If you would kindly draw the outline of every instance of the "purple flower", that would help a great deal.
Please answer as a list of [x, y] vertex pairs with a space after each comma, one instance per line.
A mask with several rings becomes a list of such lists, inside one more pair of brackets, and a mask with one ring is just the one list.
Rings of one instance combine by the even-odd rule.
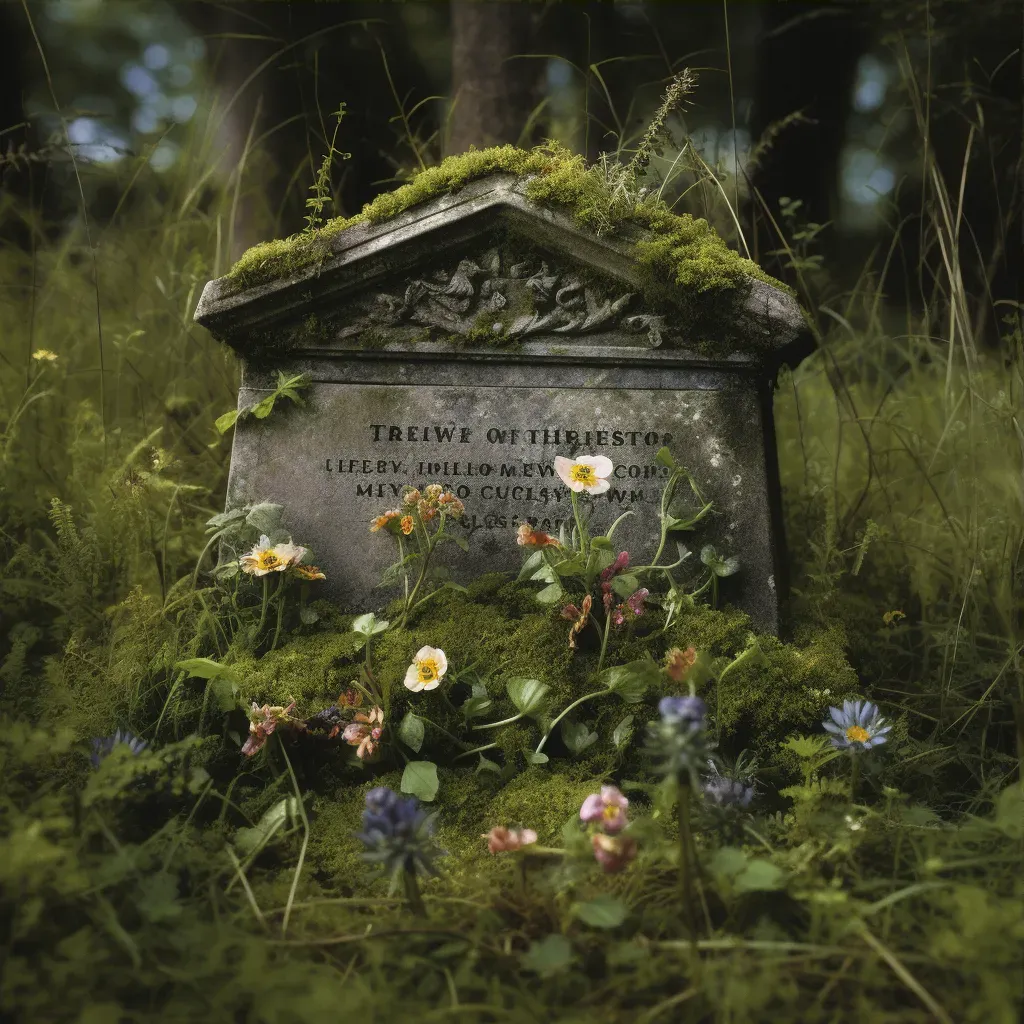
[[887, 741], [886, 734], [891, 731], [891, 726], [886, 724], [877, 706], [867, 701], [854, 701], [845, 700], [842, 709], [830, 706], [829, 713], [832, 720], [823, 722], [823, 726], [831, 735], [831, 740], [835, 748], [849, 750], [851, 754], [883, 744]]
[[421, 808], [416, 797], [402, 797], [386, 787], [376, 787], [366, 794], [361, 831], [355, 835], [366, 847], [364, 859], [381, 865], [394, 876], [403, 871], [409, 874], [422, 872], [433, 875], [439, 874], [433, 862], [440, 853], [433, 839], [434, 818]]
[[613, 873], [620, 871], [625, 867], [635, 858], [637, 851], [636, 841], [627, 836], [611, 836], [601, 833], [597, 833], [592, 836], [592, 848], [596, 859], [604, 872]]
[[658, 706], [659, 712], [664, 722], [674, 724], [684, 723], [699, 728], [703, 727], [706, 710], [706, 705], [700, 698], [688, 696], [669, 696], [661, 699]]
[[614, 786], [604, 785], [599, 794], [591, 794], [585, 800], [580, 810], [580, 820], [589, 823], [599, 823], [607, 834], [616, 834], [625, 828], [627, 823], [626, 810], [630, 801]]
[[101, 761], [111, 754], [116, 746], [123, 744], [128, 747], [132, 755], [136, 756], [148, 747], [148, 743], [128, 732], [118, 729], [113, 735], [93, 739], [91, 759], [94, 767], [99, 767]]
[[649, 590], [645, 588], [640, 588], [626, 599], [626, 605], [635, 616], [643, 615], [645, 610], [644, 603], [649, 594]]
[[623, 572], [629, 565], [629, 554], [625, 551], [621, 551], [613, 563], [612, 563], [603, 570], [600, 575], [600, 579], [602, 583], [608, 582], [614, 577]]

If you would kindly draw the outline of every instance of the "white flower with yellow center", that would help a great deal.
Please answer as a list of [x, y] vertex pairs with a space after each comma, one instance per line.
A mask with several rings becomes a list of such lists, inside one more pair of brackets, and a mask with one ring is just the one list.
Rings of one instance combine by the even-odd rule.
[[262, 535], [252, 550], [240, 558], [239, 563], [242, 571], [255, 576], [263, 576], [273, 572], [282, 572], [298, 562], [306, 554], [306, 549], [290, 542], [272, 546], [268, 536]]
[[575, 460], [556, 455], [554, 462], [555, 469], [562, 482], [574, 492], [584, 492], [594, 495], [603, 493], [611, 487], [608, 479], [614, 468], [610, 458], [600, 456], [586, 456]]
[[416, 692], [433, 689], [437, 687], [447, 670], [448, 665], [445, 653], [440, 649], [424, 646], [416, 654], [412, 663], [408, 668], [404, 680], [404, 684], [409, 690]]

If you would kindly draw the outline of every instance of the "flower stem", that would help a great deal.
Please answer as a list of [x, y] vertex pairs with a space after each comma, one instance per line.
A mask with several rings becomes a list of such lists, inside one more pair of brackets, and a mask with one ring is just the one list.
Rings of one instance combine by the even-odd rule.
[[454, 762], [464, 757], [468, 756], [498, 747], [498, 742], [493, 742], [489, 744], [467, 750], [453, 758]]
[[500, 721], [476, 725], [472, 727], [472, 731], [477, 731], [494, 728], [514, 723], [525, 716], [521, 712], [516, 715]]
[[597, 669], [598, 675], [601, 671], [604, 663], [609, 637], [611, 621], [611, 616], [610, 612], [606, 611], [605, 623], [602, 636], [602, 640]]
[[426, 911], [419, 888], [418, 881], [415, 870], [404, 869], [403, 874], [403, 880], [406, 898], [411, 911], [418, 917], [426, 917]]
[[683, 906], [683, 918], [691, 937], [694, 936], [692, 886], [692, 877], [690, 861], [691, 841], [690, 808], [690, 787], [688, 783], [681, 783], [678, 788], [677, 800], [680, 852], [679, 868], [680, 876], [680, 894]]
[[578, 503], [577, 492], [570, 490], [570, 498], [577, 530], [577, 535], [580, 554], [584, 553], [586, 549], [588, 538], [583, 525]]
[[851, 802], [855, 801], [857, 787], [859, 779], [860, 768], [859, 757], [855, 754], [851, 754], [850, 798]]
[[269, 599], [269, 581], [268, 576], [264, 575], [262, 581], [262, 599], [260, 619], [257, 625], [254, 637], [254, 642], [257, 640], [263, 629], [266, 621]]

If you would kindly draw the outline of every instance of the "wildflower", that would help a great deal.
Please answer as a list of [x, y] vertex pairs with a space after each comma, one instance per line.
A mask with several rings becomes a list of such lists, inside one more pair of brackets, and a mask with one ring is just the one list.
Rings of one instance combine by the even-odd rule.
[[300, 578], [311, 581], [316, 580], [326, 580], [326, 574], [315, 565], [294, 564], [289, 568], [292, 573]]
[[536, 831], [529, 829], [512, 829], [497, 825], [488, 832], [480, 837], [488, 840], [488, 849], [491, 854], [495, 854], [499, 852], [514, 852], [519, 850], [524, 846], [536, 843], [538, 837]]
[[890, 626], [895, 624], [906, 617], [905, 613], [901, 610], [892, 610], [884, 613], [882, 617], [884, 624]]
[[427, 486], [424, 493], [425, 499], [429, 502], [437, 502], [441, 497], [445, 489], [439, 484], [432, 484]]
[[265, 535], [261, 535], [258, 543], [246, 554], [240, 558], [239, 563], [242, 570], [250, 575], [263, 576], [276, 571], [283, 571], [287, 568], [289, 563], [282, 557], [276, 546], [271, 545], [269, 538]]
[[605, 873], [616, 873], [625, 867], [635, 858], [637, 851], [637, 846], [634, 840], [627, 836], [609, 835], [602, 833], [596, 833], [591, 837], [592, 848], [596, 859]]
[[415, 523], [412, 515], [406, 515], [401, 518], [400, 525], [401, 531], [405, 536], [409, 536], [413, 531]]
[[240, 751], [247, 756], [252, 756], [261, 748], [280, 723], [288, 720], [289, 713], [295, 706], [294, 701], [287, 707], [265, 705], [261, 707], [252, 701], [250, 716], [250, 735]]
[[619, 553], [615, 560], [600, 573], [599, 579], [603, 602], [606, 612], [611, 613], [614, 599], [611, 581], [629, 566], [629, 553], [624, 551]]
[[[573, 624], [570, 630], [569, 639], [569, 648], [574, 650], [576, 647], [576, 637], [582, 630], [585, 626], [589, 617], [592, 605], [592, 598], [590, 594], [584, 596], [577, 620]], [[576, 606], [571, 606], [574, 610]]]
[[354, 688], [350, 688], [340, 695], [337, 701], [338, 706], [347, 707], [358, 707], [362, 705], [363, 697], [360, 691]]
[[681, 683], [695, 663], [697, 655], [695, 648], [691, 646], [684, 651], [678, 648], [672, 648], [667, 652], [665, 670], [666, 674], [673, 682]]
[[445, 653], [440, 649], [424, 646], [416, 654], [412, 663], [408, 668], [404, 680], [404, 685], [413, 692], [433, 689], [437, 687], [447, 670], [448, 665]]
[[853, 701], [845, 700], [842, 709], [830, 707], [829, 711], [832, 721], [823, 721], [823, 726], [831, 735], [831, 743], [838, 749], [849, 750], [851, 754], [883, 744], [891, 727], [881, 715], [877, 706], [867, 701]]
[[601, 787], [600, 794], [590, 794], [582, 804], [580, 811], [580, 820], [589, 823], [599, 823], [607, 834], [616, 834], [627, 826], [626, 810], [630, 801], [614, 786], [606, 785]]
[[32, 353], [32, 359], [41, 363], [55, 363], [58, 359], [58, 355], [53, 351], [46, 349], [38, 349]]
[[385, 787], [376, 787], [366, 794], [361, 831], [355, 835], [366, 848], [363, 859], [381, 865], [394, 877], [403, 872], [414, 878], [418, 872], [434, 875], [439, 874], [433, 862], [440, 853], [433, 840], [434, 823], [432, 816], [422, 809], [415, 797], [404, 798]]
[[552, 546], [559, 546], [556, 538], [544, 532], [534, 529], [530, 523], [524, 523], [519, 526], [517, 533], [517, 545], [531, 548], [542, 548]]
[[367, 715], [361, 712], [356, 713], [354, 721], [346, 726], [342, 734], [344, 740], [349, 744], [357, 747], [356, 756], [360, 759], [365, 759], [374, 753], [382, 731], [384, 718], [382, 709], [375, 705]]
[[645, 610], [645, 601], [650, 592], [645, 588], [640, 588], [627, 598], [625, 602], [620, 604], [611, 612], [613, 625], [622, 626], [629, 615], [634, 618], [644, 615]]
[[415, 506], [420, 501], [421, 493], [418, 488], [411, 488], [404, 493], [403, 498], [403, 504], [410, 506]]
[[148, 747], [148, 743], [128, 732], [117, 729], [113, 735], [93, 739], [91, 743], [92, 749], [91, 760], [95, 768], [100, 766], [101, 761], [111, 754], [118, 745], [126, 745], [133, 756], [137, 756]]
[[592, 495], [602, 494], [611, 487], [607, 478], [611, 475], [613, 468], [611, 460], [604, 456], [588, 456], [574, 460], [561, 456], [556, 456], [554, 460], [555, 471], [564, 484], [573, 492], [585, 492]]
[[699, 786], [698, 767], [706, 761], [707, 743], [705, 732], [705, 719], [706, 707], [703, 701], [694, 696], [670, 697], [663, 698], [659, 703], [660, 721], [648, 725], [647, 752], [658, 761], [656, 767], [661, 775], [675, 778], [680, 785]]
[[378, 532], [382, 529], [390, 529], [393, 521], [401, 517], [401, 513], [397, 510], [389, 510], [377, 516], [371, 521], [370, 532]]
[[462, 501], [454, 494], [450, 491], [445, 491], [438, 499], [438, 505], [440, 509], [453, 518], [459, 518], [465, 513], [465, 507]]
[[418, 511], [422, 519], [427, 522], [435, 518], [438, 514], [436, 506], [424, 498], [419, 501], [418, 506]]

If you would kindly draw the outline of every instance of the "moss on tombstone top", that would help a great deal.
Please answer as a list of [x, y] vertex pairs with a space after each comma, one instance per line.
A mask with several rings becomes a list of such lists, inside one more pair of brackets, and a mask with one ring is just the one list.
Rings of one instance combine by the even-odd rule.
[[[587, 166], [583, 158], [555, 145], [527, 150], [508, 145], [464, 152], [416, 174], [407, 184], [378, 196], [353, 217], [332, 219], [316, 230], [258, 244], [243, 254], [227, 276], [239, 290], [287, 276], [328, 259], [335, 236], [357, 224], [384, 222], [421, 203], [454, 192], [470, 182], [500, 172], [524, 179], [524, 194], [531, 202], [565, 211], [581, 226], [600, 234], [629, 234], [636, 262], [645, 269], [649, 290], [665, 298], [681, 287], [706, 296], [734, 292], [753, 277], [788, 292], [785, 285], [766, 274], [758, 265], [734, 252], [704, 219], [672, 213], [666, 204], [653, 196], [640, 197], [634, 189], [611, 188], [601, 165]], [[644, 236], [636, 239], [637, 228]]]

